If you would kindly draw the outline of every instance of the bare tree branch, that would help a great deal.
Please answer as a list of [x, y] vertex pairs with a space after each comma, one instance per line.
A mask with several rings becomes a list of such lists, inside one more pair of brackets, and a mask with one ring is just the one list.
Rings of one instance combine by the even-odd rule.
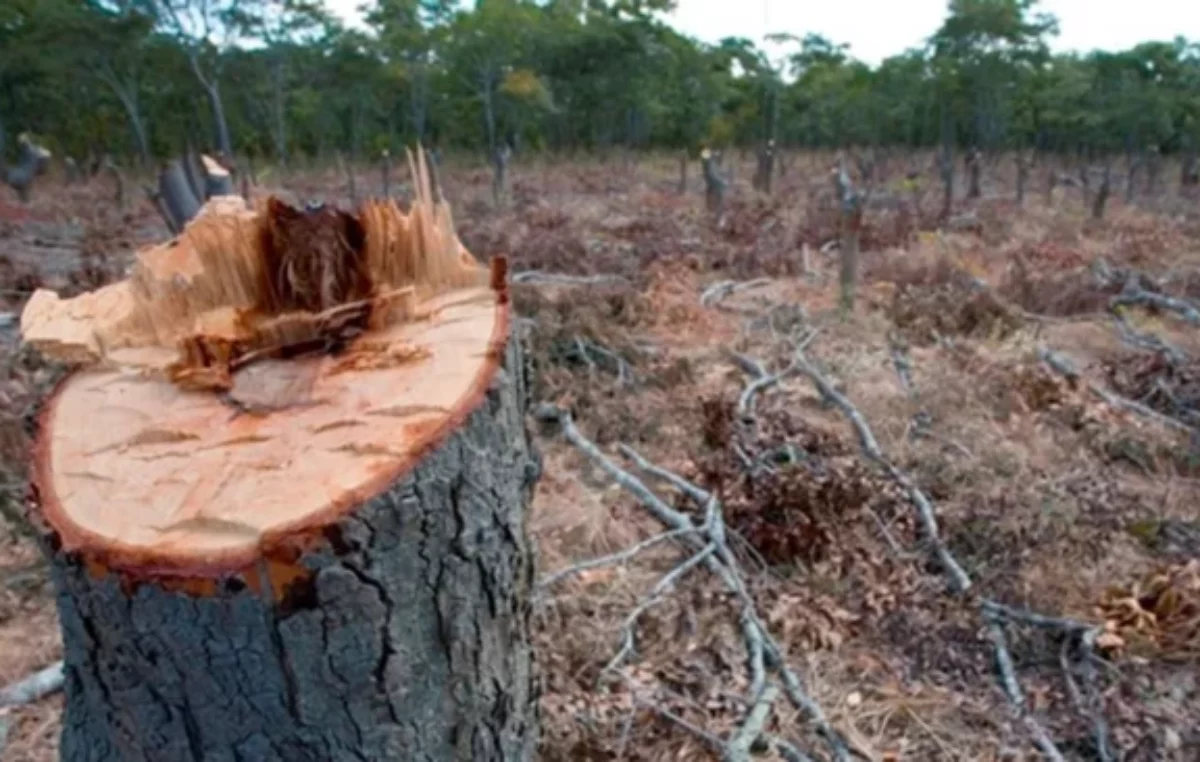
[[64, 663], [60, 661], [28, 677], [0, 690], [0, 708], [23, 705], [37, 701], [44, 697], [62, 690], [64, 682]]
[[872, 431], [861, 414], [848, 399], [837, 391], [829, 380], [814, 367], [799, 351], [795, 360], [801, 372], [807, 375], [822, 396], [840, 410], [852, 424], [858, 435], [864, 454], [887, 472], [908, 494], [918, 513], [926, 539], [932, 547], [942, 567], [949, 575], [956, 592], [965, 593], [971, 588], [971, 580], [941, 540], [932, 504], [924, 494], [906, 474], [897, 468], [884, 456]]
[[699, 528], [683, 528], [657, 534], [630, 547], [618, 552], [577, 563], [546, 576], [536, 584], [538, 588], [544, 588], [552, 586], [562, 580], [589, 570], [606, 566], [622, 564], [648, 549], [667, 541], [699, 532]]
[[758, 698], [751, 709], [742, 725], [725, 746], [724, 762], [750, 762], [752, 745], [762, 736], [765, 724], [769, 716], [779, 692], [777, 686], [771, 685], [757, 693]]
[[517, 272], [510, 276], [510, 282], [516, 284], [545, 285], [596, 285], [622, 283], [628, 283], [627, 279], [622, 276], [607, 274], [588, 276], [578, 276], [554, 273], [547, 273], [535, 270]]

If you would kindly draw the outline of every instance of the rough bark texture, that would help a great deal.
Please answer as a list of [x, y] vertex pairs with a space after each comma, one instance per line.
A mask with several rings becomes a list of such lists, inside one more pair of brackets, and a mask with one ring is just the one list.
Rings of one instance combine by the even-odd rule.
[[312, 575], [276, 604], [233, 579], [214, 596], [194, 597], [144, 581], [134, 589], [112, 575], [96, 577], [82, 559], [61, 553], [47, 536], [65, 645], [66, 700], [61, 758], [68, 762], [181, 762], [290, 762], [342, 760], [525, 760], [533, 758], [537, 733], [534, 669], [529, 642], [529, 598], [533, 577], [532, 553], [526, 530], [526, 512], [541, 466], [524, 424], [528, 385], [518, 341], [514, 337], [492, 388], [464, 424], [411, 473], [326, 532], [327, 546], [300, 559]]

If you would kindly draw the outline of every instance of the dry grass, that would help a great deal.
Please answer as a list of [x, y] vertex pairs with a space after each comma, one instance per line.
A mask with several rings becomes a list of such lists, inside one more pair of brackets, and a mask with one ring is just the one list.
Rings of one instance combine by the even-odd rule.
[[[1006, 760], [1038, 758], [995, 680], [990, 645], [977, 616], [947, 593], [936, 567], [926, 562], [908, 501], [859, 459], [852, 430], [798, 375], [759, 396], [757, 429], [747, 433], [728, 411], [747, 380], [726, 353], [742, 351], [776, 370], [786, 365], [793, 328], [819, 328], [809, 353], [869, 419], [884, 451], [934, 499], [945, 540], [989, 597], [1053, 615], [1112, 622], [1124, 645], [1108, 650], [1099, 682], [1114, 744], [1129, 761], [1200, 759], [1196, 556], [1200, 554], [1200, 453], [1184, 436], [1108, 404], [1037, 362], [1040, 344], [1067, 353], [1085, 377], [1173, 416], [1196, 406], [1192, 365], [1174, 369], [1124, 341], [1105, 311], [1113, 290], [1093, 277], [1093, 263], [1139, 269], [1171, 296], [1200, 296], [1200, 220], [1177, 212], [1173, 198], [1112, 205], [1109, 220], [1092, 224], [1078, 195], [1059, 193], [1051, 207], [1037, 193], [1020, 209], [993, 193], [948, 234], [928, 232], [934, 194], [867, 213], [859, 312], [846, 320], [836, 314], [837, 254], [818, 251], [837, 234], [821, 157], [799, 159], [768, 200], [750, 192], [744, 167], [721, 226], [706, 218], [698, 192], [676, 196], [672, 161], [514, 165], [510, 197], [499, 210], [491, 206], [486, 171], [450, 166], [442, 175], [464, 241], [479, 258], [507, 254], [514, 270], [621, 274], [627, 284], [515, 288], [539, 370], [537, 397], [572, 409], [581, 428], [615, 458], [618, 442], [721, 493], [758, 606], [831, 723], [873, 760]], [[692, 735], [635, 700], [654, 703], [711, 732], [726, 735], [740, 719], [747, 685], [736, 604], [700, 571], [643, 618], [626, 685], [602, 677], [624, 615], [678, 558], [663, 545], [620, 567], [597, 569], [560, 583], [538, 600], [536, 640], [544, 677], [542, 758], [549, 760], [707, 759], [711, 752]], [[547, 433], [540, 440], [546, 463], [531, 515], [542, 574], [629, 546], [662, 529], [579, 453]], [[152, 212], [140, 201], [121, 217], [104, 216], [111, 189], [101, 181], [38, 197], [26, 218], [0, 225], [9, 260], [56, 284], [101, 279], [114, 265], [45, 258], [27, 242], [35, 225], [73, 241], [90, 229], [89, 251], [109, 251], [153, 233]], [[1056, 637], [1012, 626], [1009, 635], [1024, 689], [1068, 760], [1094, 760], [1087, 721], [1074, 710], [1062, 683]], [[48, 585], [34, 570], [31, 583], [0, 593], [0, 682], [25, 674], [55, 658], [58, 646]], [[5, 760], [53, 759], [58, 699], [19, 710]], [[1200, 331], [1170, 315], [1131, 309], [1128, 321], [1200, 359]], [[755, 450], [791, 448], [794, 458], [768, 479], [747, 482], [732, 449], [736, 443]], [[344, 194], [344, 179], [331, 171], [270, 180], [301, 198]], [[767, 727], [822, 759], [810, 727], [779, 703]], [[704, 308], [698, 294], [716, 280], [763, 278], [772, 282]], [[24, 451], [18, 415], [0, 421], [4, 461], [18, 480]], [[38, 369], [10, 361], [5, 394], [22, 402], [39, 391]], [[29, 542], [9, 535], [0, 553], [6, 573], [38, 558]], [[893, 360], [898, 346], [909, 360], [912, 388], [903, 387]], [[67, 210], [92, 209], [87, 226], [69, 222]], [[810, 250], [811, 271], [800, 272], [803, 246]]]

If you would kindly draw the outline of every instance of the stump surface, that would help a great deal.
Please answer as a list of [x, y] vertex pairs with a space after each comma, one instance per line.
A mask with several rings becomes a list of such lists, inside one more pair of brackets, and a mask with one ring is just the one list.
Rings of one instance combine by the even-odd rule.
[[507, 327], [506, 311], [490, 289], [452, 292], [427, 304], [437, 315], [427, 320], [399, 324], [368, 334], [337, 355], [259, 362], [236, 373], [229, 395], [185, 391], [156, 377], [99, 367], [76, 373], [59, 388], [46, 410], [37, 464], [43, 510], [68, 547], [82, 550], [114, 567], [179, 571], [194, 574], [235, 569], [254, 562], [264, 547], [307, 527], [318, 526], [382, 490], [462, 418], [475, 403], [496, 370]]

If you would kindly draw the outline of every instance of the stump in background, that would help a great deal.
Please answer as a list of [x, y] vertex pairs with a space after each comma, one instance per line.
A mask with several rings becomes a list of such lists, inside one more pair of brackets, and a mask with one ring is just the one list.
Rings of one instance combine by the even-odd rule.
[[525, 516], [539, 467], [524, 424], [528, 388], [518, 341], [509, 341], [509, 309], [503, 259], [484, 269], [460, 246], [446, 206], [432, 202], [423, 165], [417, 171], [418, 199], [407, 216], [390, 202], [367, 204], [355, 215], [321, 207], [296, 211], [271, 198], [256, 210], [235, 207], [236, 197], [200, 213], [173, 243], [141, 252], [130, 280], [64, 302], [44, 290], [31, 299], [22, 318], [23, 339], [50, 355], [81, 364], [44, 403], [35, 452], [33, 509], [52, 568], [65, 647], [66, 697], [62, 746], [64, 760], [528, 760], [536, 745], [536, 712], [528, 619], [533, 570]]

